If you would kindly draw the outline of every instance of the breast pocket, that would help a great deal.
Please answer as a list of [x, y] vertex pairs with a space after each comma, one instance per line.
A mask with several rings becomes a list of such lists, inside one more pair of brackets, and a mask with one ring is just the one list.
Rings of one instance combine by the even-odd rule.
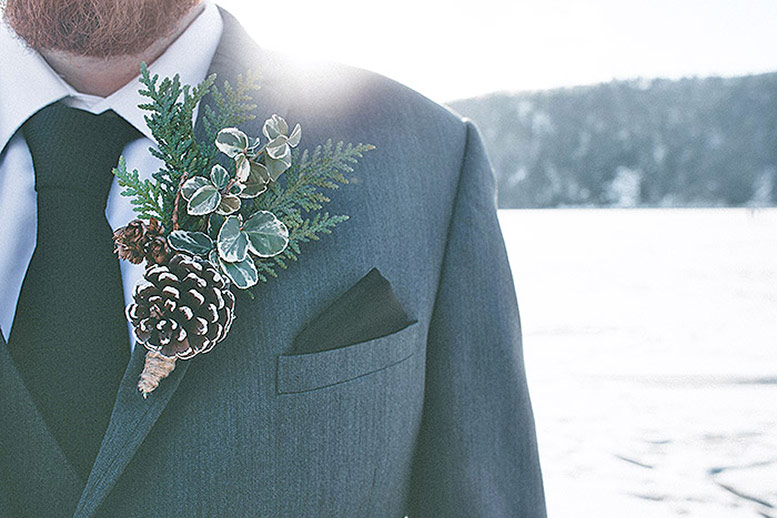
[[278, 357], [277, 372], [277, 394], [290, 394], [306, 392], [332, 386], [360, 378], [393, 366], [410, 358], [420, 347], [421, 327], [417, 321], [398, 331], [378, 338], [348, 346], [314, 353], [281, 355]]

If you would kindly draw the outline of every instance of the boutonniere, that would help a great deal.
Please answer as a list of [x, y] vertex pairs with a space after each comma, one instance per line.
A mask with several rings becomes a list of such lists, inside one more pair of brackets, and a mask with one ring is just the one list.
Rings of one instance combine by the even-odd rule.
[[[298, 123], [293, 128], [278, 114], [265, 121], [259, 136], [249, 136], [236, 127], [254, 118], [251, 93], [260, 87], [253, 75], [217, 88], [215, 74], [196, 86], [182, 85], [178, 76], [161, 80], [141, 65], [141, 94], [150, 100], [139, 107], [149, 113], [145, 117], [157, 146], [148, 150], [165, 164], [149, 179], [141, 180], [138, 171], [128, 171], [123, 157], [114, 171], [124, 195], [130, 197], [139, 218], [114, 231], [115, 250], [120, 259], [147, 266], [142, 280], [134, 287], [133, 300], [125, 310], [138, 344], [147, 348], [145, 365], [137, 388], [146, 398], [174, 368], [176, 360], [186, 360], [209, 351], [227, 337], [235, 316], [235, 290], [249, 290], [275, 276], [299, 256], [302, 244], [329, 233], [349, 216], [319, 212], [329, 199], [324, 192], [349, 182], [344, 176], [372, 145], [333, 144], [331, 140], [310, 150], [299, 150], [303, 130]], [[203, 122], [208, 138], [201, 143], [194, 136], [194, 109], [206, 95], [212, 96], [214, 106], [204, 105]]]

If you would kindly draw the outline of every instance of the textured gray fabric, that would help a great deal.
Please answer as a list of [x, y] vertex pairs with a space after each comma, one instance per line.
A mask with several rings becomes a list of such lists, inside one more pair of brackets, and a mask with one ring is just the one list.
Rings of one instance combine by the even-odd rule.
[[[1, 517], [30, 516], [45, 516], [53, 518], [71, 516], [84, 484], [47, 428], [42, 416], [36, 407], [16, 368], [2, 335], [0, 335], [0, 512]], [[24, 492], [14, 489], [20, 487], [27, 488]]]
[[[300, 260], [268, 284], [260, 286], [255, 299], [238, 295], [236, 321], [228, 338], [208, 354], [180, 364], [146, 401], [135, 390], [144, 352], [137, 348], [123, 379], [109, 429], [76, 510], [75, 517], [219, 516], [230, 517], [542, 517], [545, 511], [533, 421], [523, 368], [518, 312], [508, 263], [496, 217], [493, 174], [474, 125], [410, 90], [378, 75], [338, 65], [301, 65], [257, 48], [225, 12], [225, 32], [212, 66], [220, 81], [259, 68], [264, 79], [257, 100], [257, 120], [243, 127], [249, 134], [260, 135], [259, 123], [274, 112], [303, 127], [303, 148], [331, 139], [376, 144], [351, 175], [353, 183], [334, 193], [328, 211], [351, 216], [332, 235], [304, 247]], [[292, 342], [301, 329], [373, 268], [379, 268], [414, 324], [372, 341], [295, 357]]]

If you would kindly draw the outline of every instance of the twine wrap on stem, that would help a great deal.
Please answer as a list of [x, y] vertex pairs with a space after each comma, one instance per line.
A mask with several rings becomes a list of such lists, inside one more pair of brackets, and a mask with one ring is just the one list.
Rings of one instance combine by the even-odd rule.
[[144, 398], [147, 398], [149, 393], [156, 389], [162, 379], [166, 378], [175, 368], [176, 357], [167, 357], [155, 351], [146, 351], [145, 364], [138, 385], [138, 390], [142, 393]]

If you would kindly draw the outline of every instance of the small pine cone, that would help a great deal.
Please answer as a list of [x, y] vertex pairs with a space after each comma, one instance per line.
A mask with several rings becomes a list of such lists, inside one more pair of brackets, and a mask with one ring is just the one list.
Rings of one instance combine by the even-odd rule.
[[150, 240], [158, 236], [164, 236], [164, 229], [159, 221], [155, 218], [150, 218], [150, 219], [146, 227], [146, 236], [148, 240]]
[[114, 251], [120, 259], [127, 260], [135, 264], [140, 264], [144, 259], [146, 255], [145, 251], [146, 239], [146, 224], [141, 220], [136, 219], [130, 222], [127, 226], [119, 228], [113, 232], [114, 246]]
[[146, 248], [146, 256], [147, 266], [151, 267], [155, 265], [162, 265], [167, 264], [174, 254], [174, 251], [169, 246], [166, 238], [161, 235], [156, 235], [148, 241]]
[[208, 262], [181, 254], [175, 254], [167, 265], [154, 265], [147, 269], [143, 278], [134, 289], [134, 302], [127, 307], [127, 315], [134, 328], [137, 340], [147, 348], [169, 358], [188, 359], [198, 354], [208, 352], [226, 336], [234, 319], [234, 296], [231, 292], [229, 280]]

